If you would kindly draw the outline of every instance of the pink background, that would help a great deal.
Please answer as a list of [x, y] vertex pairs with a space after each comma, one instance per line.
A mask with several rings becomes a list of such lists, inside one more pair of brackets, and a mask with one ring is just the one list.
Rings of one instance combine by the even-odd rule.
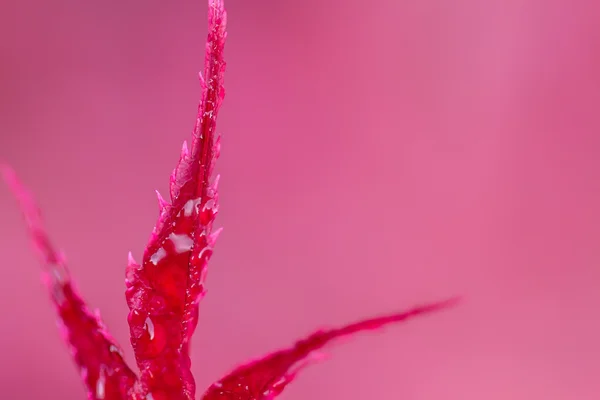
[[[433, 400], [593, 400], [600, 396], [600, 112], [600, 11], [593, 1], [487, 1], [229, 0], [227, 95], [218, 126], [224, 137], [220, 163], [222, 211], [217, 224], [225, 227], [211, 265], [208, 296], [203, 303], [194, 350], [194, 372], [202, 389], [238, 362], [286, 344], [323, 324], [337, 324], [459, 294], [466, 296], [461, 307], [332, 348], [333, 358], [306, 371], [282, 396], [282, 400], [328, 399]], [[193, 125], [199, 89], [196, 73], [201, 69], [206, 28], [205, 0], [0, 1], [0, 159], [11, 163], [37, 195], [55, 240], [66, 250], [83, 294], [98, 308], [131, 362], [124, 296], [124, 269], [128, 249], [139, 259], [158, 212], [153, 188], [167, 194], [168, 176]], [[0, 388], [3, 399], [84, 399], [84, 391], [59, 336], [17, 208], [5, 188], [0, 187], [0, 238], [2, 258], [0, 289]]]

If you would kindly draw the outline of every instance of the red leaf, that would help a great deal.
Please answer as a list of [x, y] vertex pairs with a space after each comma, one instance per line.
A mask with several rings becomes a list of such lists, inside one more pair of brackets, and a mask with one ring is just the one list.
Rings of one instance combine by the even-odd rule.
[[207, 263], [212, 253], [218, 232], [212, 233], [212, 225], [218, 210], [217, 179], [211, 184], [210, 179], [214, 164], [219, 154], [219, 140], [215, 135], [216, 120], [220, 105], [224, 97], [223, 80], [225, 65], [223, 58], [226, 18], [223, 2], [219, 0], [209, 0], [209, 29], [206, 50], [204, 81], [201, 77], [202, 95], [190, 150], [184, 142], [179, 161], [171, 177], [170, 187], [171, 203], [166, 202], [159, 194], [160, 217], [144, 253], [140, 266], [131, 257], [127, 271], [127, 301], [130, 309], [129, 320], [132, 344], [141, 373], [140, 379], [143, 393], [148, 394], [155, 400], [166, 398], [170, 400], [193, 399], [195, 392], [195, 382], [190, 370], [189, 343], [198, 321], [198, 303], [205, 291], [204, 284]]
[[288, 384], [293, 381], [299, 371], [315, 360], [315, 352], [322, 348], [334, 339], [352, 335], [361, 331], [379, 329], [386, 325], [403, 321], [413, 317], [439, 310], [456, 304], [457, 298], [445, 301], [415, 308], [406, 312], [365, 320], [336, 329], [318, 331], [288, 348], [270, 354], [261, 359], [249, 362], [237, 368], [221, 380], [213, 384], [203, 396], [202, 400], [271, 400], [281, 393]]
[[76, 290], [63, 256], [53, 246], [45, 230], [39, 210], [33, 199], [10, 168], [2, 167], [3, 175], [19, 202], [35, 247], [38, 251], [45, 268], [45, 280], [51, 294], [52, 301], [63, 325], [63, 335], [71, 350], [87, 389], [89, 399], [108, 400], [124, 400], [133, 396], [136, 377], [123, 360], [121, 349], [112, 338], [103, 324], [98, 314], [94, 315]]

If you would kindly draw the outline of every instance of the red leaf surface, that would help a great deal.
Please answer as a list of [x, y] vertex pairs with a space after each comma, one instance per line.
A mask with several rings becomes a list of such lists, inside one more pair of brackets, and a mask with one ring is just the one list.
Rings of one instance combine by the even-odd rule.
[[195, 383], [190, 368], [189, 343], [198, 321], [198, 303], [205, 291], [204, 284], [207, 263], [212, 253], [218, 231], [211, 234], [213, 222], [218, 210], [217, 179], [210, 184], [212, 170], [219, 153], [219, 141], [215, 133], [217, 113], [224, 97], [223, 80], [225, 66], [223, 51], [226, 35], [225, 29], [226, 17], [223, 2], [218, 0], [209, 0], [209, 30], [206, 48], [204, 81], [201, 76], [202, 95], [190, 150], [184, 142], [179, 162], [171, 177], [170, 186], [171, 203], [166, 201], [158, 194], [160, 217], [145, 251], [141, 265], [137, 264], [131, 257], [127, 271], [127, 289], [126, 296], [130, 311], [128, 319], [131, 333], [131, 341], [141, 373], [140, 378], [143, 393], [148, 394], [155, 400], [189, 400], [195, 397]]
[[202, 400], [271, 400], [281, 393], [288, 384], [292, 382], [300, 370], [304, 368], [312, 362], [320, 358], [316, 352], [335, 339], [355, 334], [361, 331], [380, 329], [385, 326], [448, 307], [456, 303], [457, 298], [446, 301], [414, 308], [406, 312], [360, 321], [340, 328], [318, 331], [304, 339], [297, 342], [292, 347], [269, 354], [261, 359], [252, 361], [237, 368], [221, 380], [213, 384], [203, 396]]
[[28, 227], [29, 233], [45, 267], [45, 280], [51, 295], [51, 299], [63, 326], [63, 335], [70, 348], [88, 392], [88, 398], [95, 400], [124, 400], [133, 396], [136, 377], [123, 360], [121, 349], [112, 338], [102, 322], [98, 313], [92, 313], [87, 305], [79, 295], [72, 280], [63, 255], [58, 252], [52, 244], [46, 231], [38, 208], [31, 196], [10, 168], [2, 167], [3, 176], [19, 202]]

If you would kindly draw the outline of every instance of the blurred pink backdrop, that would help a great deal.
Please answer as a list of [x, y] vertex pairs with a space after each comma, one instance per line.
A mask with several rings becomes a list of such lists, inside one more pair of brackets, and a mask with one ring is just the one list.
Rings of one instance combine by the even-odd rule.
[[[280, 399], [481, 400], [593, 400], [600, 396], [600, 110], [600, 7], [594, 1], [360, 1], [356, 0], [256, 1], [228, 0], [227, 93], [218, 128], [224, 137], [220, 162], [222, 207], [217, 224], [226, 227], [211, 263], [208, 296], [203, 302], [194, 349], [194, 372], [201, 390], [238, 362], [284, 345], [322, 325], [336, 324], [458, 294], [466, 296], [461, 307], [333, 347], [331, 359], [306, 371]], [[153, 188], [167, 193], [168, 178], [195, 120], [206, 30], [206, 0], [147, 1], [4, 0], [0, 4], [0, 159], [13, 165], [37, 195], [56, 243], [67, 252], [74, 275], [89, 302], [98, 308], [131, 362], [123, 280], [128, 249], [139, 258], [158, 214]], [[0, 390], [3, 399], [84, 399], [82, 386], [59, 335], [16, 204], [0, 186], [0, 242], [3, 278], [0, 282]]]

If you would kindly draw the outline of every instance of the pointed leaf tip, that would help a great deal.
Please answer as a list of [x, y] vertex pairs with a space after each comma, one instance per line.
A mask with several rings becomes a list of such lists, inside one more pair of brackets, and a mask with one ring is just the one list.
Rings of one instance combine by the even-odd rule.
[[131, 251], [129, 251], [128, 254], [128, 265], [130, 266], [134, 265], [138, 265], [136, 261], [133, 256]]
[[223, 227], [221, 227], [216, 230], [210, 235], [211, 244], [214, 245], [219, 237], [223, 230]]
[[221, 13], [224, 9], [224, 4], [223, 0], [208, 0], [209, 7], [211, 7], [218, 11], [221, 11]]
[[212, 186], [212, 189], [215, 193], [218, 189], [218, 187], [220, 180], [220, 174], [217, 174], [214, 179]]
[[201, 85], [201, 89], [204, 90], [206, 89], [206, 82], [202, 74], [202, 72], [199, 72], [198, 75], [199, 80]]
[[162, 213], [165, 208], [170, 205], [162, 196], [158, 190], [155, 190], [156, 196], [157, 194], [157, 198], [159, 205], [159, 211]]
[[184, 140], [183, 145], [182, 143], [181, 156], [180, 154], [181, 159], [184, 159], [188, 157], [189, 155], [189, 151], [188, 147], [187, 140]]

